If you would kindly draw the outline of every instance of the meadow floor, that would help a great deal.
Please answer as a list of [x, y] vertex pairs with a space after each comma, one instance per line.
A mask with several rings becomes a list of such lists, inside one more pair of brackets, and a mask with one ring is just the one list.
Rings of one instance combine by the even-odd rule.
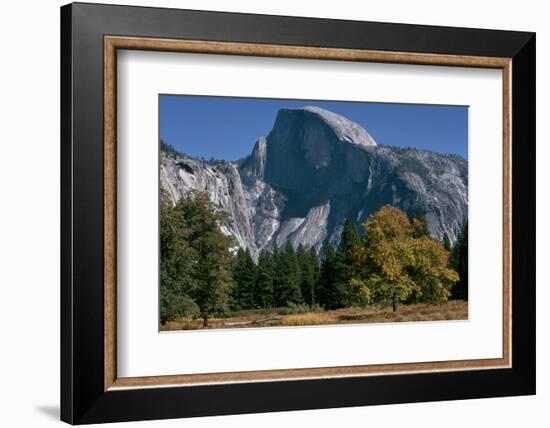
[[[443, 304], [422, 304], [400, 305], [397, 311], [393, 312], [391, 306], [381, 306], [375, 305], [367, 307], [358, 307], [289, 314], [287, 308], [276, 308], [241, 311], [224, 318], [210, 318], [208, 329], [241, 328], [288, 326], [326, 325], [331, 324], [351, 324], [397, 322], [453, 320], [468, 320], [468, 309], [467, 302], [461, 301], [451, 301]], [[160, 331], [189, 330], [203, 329], [201, 319], [183, 318], [160, 326]]]

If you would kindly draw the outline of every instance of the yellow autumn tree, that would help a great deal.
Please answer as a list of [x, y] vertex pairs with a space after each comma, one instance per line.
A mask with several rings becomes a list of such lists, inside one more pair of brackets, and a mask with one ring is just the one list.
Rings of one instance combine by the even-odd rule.
[[417, 301], [433, 303], [441, 303], [447, 301], [453, 286], [459, 279], [458, 273], [448, 267], [448, 260], [450, 254], [439, 241], [434, 240], [427, 236], [423, 236], [413, 240], [412, 251], [413, 249], [413, 262], [408, 268], [409, 274], [418, 285], [420, 292], [415, 299]]
[[361, 243], [355, 250], [356, 265], [355, 274], [350, 283], [359, 304], [369, 304], [391, 300], [393, 311], [397, 310], [399, 302], [411, 300], [433, 302], [446, 301], [452, 286], [458, 279], [457, 273], [447, 268], [448, 253], [440, 243], [423, 234], [417, 236], [418, 224], [412, 224], [403, 212], [397, 208], [388, 205], [371, 215], [364, 225], [365, 234]]

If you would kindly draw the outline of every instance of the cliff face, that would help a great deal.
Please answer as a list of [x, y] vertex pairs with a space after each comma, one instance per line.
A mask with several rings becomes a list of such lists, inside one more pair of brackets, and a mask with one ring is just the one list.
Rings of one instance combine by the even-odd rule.
[[174, 202], [192, 188], [207, 192], [213, 202], [230, 214], [233, 223], [226, 232], [232, 234], [241, 247], [249, 249], [255, 258], [261, 250], [284, 246], [288, 240], [295, 246], [320, 249], [324, 240], [328, 238], [335, 244], [339, 242], [342, 224], [347, 217], [361, 223], [386, 203], [397, 206], [411, 216], [420, 209], [424, 212], [430, 234], [440, 240], [445, 232], [454, 244], [463, 220], [467, 214], [468, 201], [467, 162], [458, 156], [406, 149], [379, 146], [363, 128], [343, 117], [316, 107], [309, 107], [304, 109], [279, 111], [273, 128], [267, 137], [257, 141], [251, 154], [238, 164], [225, 162], [206, 162], [161, 152], [161, 185], [171, 194]]
[[251, 253], [256, 254], [255, 238], [251, 228], [249, 214], [241, 180], [237, 167], [230, 163], [209, 163], [183, 156], [177, 156], [160, 151], [160, 180], [162, 188], [168, 193], [174, 203], [193, 189], [206, 192], [214, 204], [228, 213], [231, 221], [230, 225], [222, 231], [233, 236], [240, 247], [250, 249]]

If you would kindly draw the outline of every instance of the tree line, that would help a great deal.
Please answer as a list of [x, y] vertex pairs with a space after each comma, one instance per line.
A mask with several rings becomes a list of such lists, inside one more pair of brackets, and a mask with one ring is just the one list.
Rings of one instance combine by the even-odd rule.
[[423, 215], [416, 215], [410, 222], [406, 214], [394, 207], [386, 206], [370, 216], [363, 226], [365, 232], [361, 235], [355, 222], [348, 220], [344, 223], [340, 244], [336, 247], [326, 240], [319, 255], [314, 249], [305, 249], [301, 244], [295, 249], [289, 241], [282, 249], [275, 246], [269, 251], [262, 251], [256, 263], [248, 250], [240, 249], [234, 254], [235, 242], [220, 231], [220, 226], [229, 224], [227, 215], [212, 204], [206, 194], [194, 191], [178, 201], [175, 207], [164, 195], [161, 202], [160, 323], [182, 317], [201, 317], [206, 327], [209, 317], [246, 309], [275, 308], [302, 305], [305, 309], [314, 307], [328, 310], [352, 306], [390, 302], [396, 311], [399, 304], [421, 302], [438, 303], [446, 301], [449, 297], [467, 299], [467, 222], [454, 248], [445, 235], [442, 242], [430, 238]]
[[328, 240], [324, 243], [320, 258], [314, 248], [306, 250], [301, 244], [295, 250], [289, 240], [281, 250], [276, 245], [269, 251], [262, 251], [257, 264], [255, 264], [248, 250], [239, 249], [235, 259], [233, 271], [234, 285], [232, 299], [234, 310], [259, 308], [280, 307], [292, 305], [317, 305], [326, 309], [334, 309], [353, 305], [352, 293], [349, 284], [352, 273], [353, 252], [360, 239], [356, 226], [353, 222], [348, 220], [344, 224], [341, 243], [337, 250]]

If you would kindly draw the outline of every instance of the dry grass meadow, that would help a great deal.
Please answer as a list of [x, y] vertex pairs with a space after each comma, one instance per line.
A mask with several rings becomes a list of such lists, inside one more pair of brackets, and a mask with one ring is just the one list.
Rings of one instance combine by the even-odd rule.
[[[208, 329], [246, 328], [288, 326], [302, 326], [340, 324], [350, 324], [423, 321], [458, 320], [467, 320], [468, 316], [467, 302], [461, 301], [451, 301], [443, 304], [412, 304], [399, 306], [398, 311], [393, 312], [391, 306], [385, 306], [375, 305], [363, 308], [355, 307], [332, 310], [323, 310], [300, 313], [290, 313], [284, 308], [265, 309], [241, 311], [224, 318], [210, 318]], [[184, 318], [161, 325], [161, 331], [195, 330], [203, 328], [201, 319]]]

